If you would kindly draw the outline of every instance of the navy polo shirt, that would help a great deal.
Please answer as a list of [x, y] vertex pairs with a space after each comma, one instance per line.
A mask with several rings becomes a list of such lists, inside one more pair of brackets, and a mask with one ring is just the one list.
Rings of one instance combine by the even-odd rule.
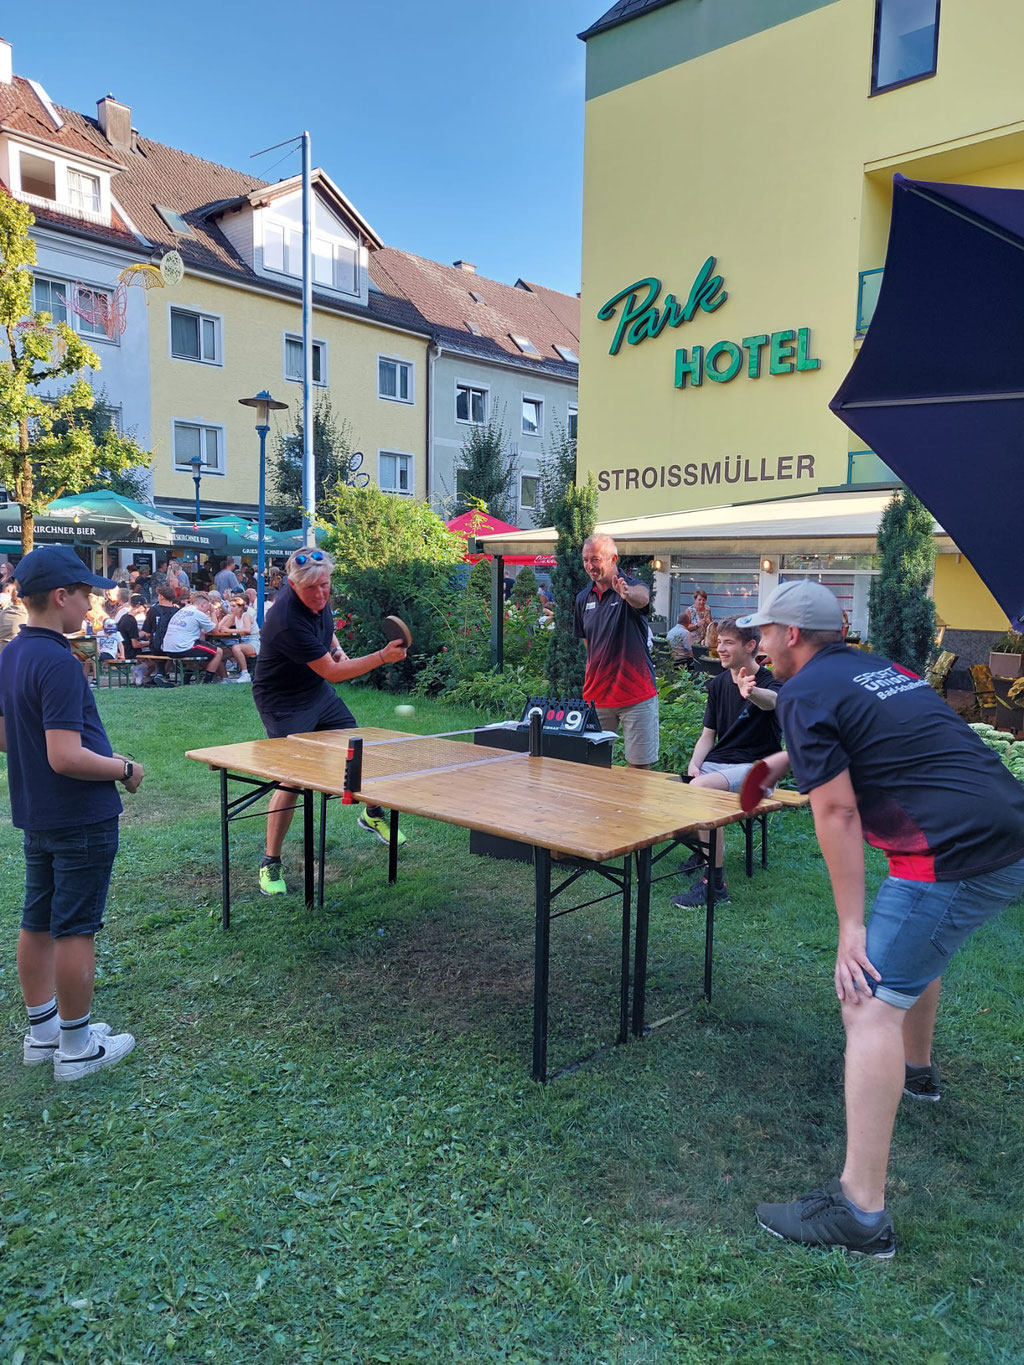
[[0, 655], [0, 709], [5, 725], [8, 775], [13, 825], [28, 831], [60, 829], [100, 822], [120, 815], [123, 808], [115, 782], [85, 780], [58, 774], [49, 765], [46, 748], [46, 730], [79, 731], [83, 748], [109, 758], [113, 752], [80, 662], [75, 658], [65, 637], [51, 630], [26, 624]]
[[271, 610], [267, 611], [261, 633], [260, 653], [253, 694], [255, 703], [262, 714], [281, 718], [290, 716], [314, 706], [321, 697], [331, 699], [335, 696], [333, 687], [307, 665], [330, 653], [334, 634], [334, 621], [329, 602], [319, 613], [314, 613], [302, 603], [287, 581], [278, 593]]
[[817, 652], [782, 688], [777, 707], [798, 789], [806, 794], [849, 770], [866, 841], [888, 854], [891, 876], [929, 882], [965, 879], [1004, 867], [1024, 857], [1024, 788], [997, 757], [923, 679], [884, 658], [835, 643]]
[[[592, 584], [579, 593], [575, 601], [574, 634], [587, 641], [587, 658], [583, 693], [586, 700], [597, 707], [612, 708], [634, 705], [655, 696], [657, 692], [654, 667], [650, 652], [651, 634], [647, 619], [649, 607], [639, 610], [630, 606], [610, 586], [603, 593]], [[642, 579], [620, 574], [629, 586], [641, 584]]]

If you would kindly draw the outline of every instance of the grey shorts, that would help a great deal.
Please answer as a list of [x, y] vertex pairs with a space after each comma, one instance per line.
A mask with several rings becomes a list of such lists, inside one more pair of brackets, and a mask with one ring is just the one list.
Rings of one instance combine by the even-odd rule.
[[621, 726], [627, 763], [634, 766], [651, 765], [657, 761], [659, 750], [659, 716], [657, 695], [630, 706], [614, 708], [597, 707], [597, 714], [603, 729], [616, 732]]
[[701, 766], [701, 774], [714, 773], [721, 775], [728, 783], [729, 792], [737, 793], [741, 790], [743, 780], [753, 765], [752, 763], [727, 764], [705, 761]]

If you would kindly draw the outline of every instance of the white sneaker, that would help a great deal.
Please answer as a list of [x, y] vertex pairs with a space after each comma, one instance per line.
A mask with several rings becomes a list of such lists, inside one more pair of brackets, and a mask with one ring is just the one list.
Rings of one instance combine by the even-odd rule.
[[99, 1035], [91, 1028], [90, 1044], [86, 1055], [64, 1056], [58, 1048], [53, 1055], [54, 1081], [73, 1081], [115, 1064], [129, 1054], [135, 1046], [135, 1037], [129, 1033]]
[[[59, 1046], [59, 1034], [50, 1042], [43, 1043], [33, 1040], [30, 1034], [25, 1035], [23, 1041], [23, 1056], [24, 1064], [30, 1066], [51, 1062]], [[102, 1022], [91, 1023], [91, 1029], [93, 1033], [103, 1036], [109, 1035], [111, 1031], [109, 1024]]]
[[248, 683], [252, 682], [251, 675], [248, 670], [240, 671], [235, 680], [236, 683]]

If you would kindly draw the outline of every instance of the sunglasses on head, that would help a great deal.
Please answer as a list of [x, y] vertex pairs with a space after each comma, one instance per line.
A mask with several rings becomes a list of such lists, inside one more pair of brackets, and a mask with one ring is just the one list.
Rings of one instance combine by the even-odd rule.
[[317, 550], [299, 553], [294, 556], [294, 562], [296, 565], [303, 566], [309, 561], [317, 563], [323, 562], [325, 558], [324, 552]]

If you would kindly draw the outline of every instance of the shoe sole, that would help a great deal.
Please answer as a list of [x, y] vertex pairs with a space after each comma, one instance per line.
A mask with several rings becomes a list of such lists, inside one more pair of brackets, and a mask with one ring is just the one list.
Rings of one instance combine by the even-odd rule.
[[[361, 818], [357, 818], [357, 826], [366, 832], [373, 834], [379, 841], [386, 845], [390, 845], [390, 835], [382, 833], [374, 827], [364, 822]], [[401, 847], [405, 842], [404, 837], [399, 837], [398, 846]]]
[[268, 897], [274, 897], [272, 896], [287, 894], [287, 889], [283, 888], [272, 890], [267, 890], [261, 885], [259, 889], [261, 894]]
[[931, 1103], [938, 1102], [941, 1098], [941, 1094], [925, 1094], [917, 1092], [904, 1088], [903, 1093], [904, 1096], [920, 1102], [927, 1102]]
[[798, 1242], [788, 1237], [765, 1224], [758, 1217], [757, 1221], [759, 1227], [774, 1237], [795, 1246], [799, 1246], [812, 1250], [842, 1250], [849, 1255], [869, 1259], [891, 1259], [895, 1257], [896, 1251], [895, 1245], [888, 1249], [880, 1251], [863, 1251], [848, 1247], [842, 1244], [806, 1243]]
[[[55, 1042], [49, 1045], [41, 1045], [33, 1050], [31, 1056], [23, 1044], [23, 1064], [27, 1066], [36, 1066], [48, 1063], [52, 1064], [53, 1059], [59, 1043]], [[92, 1026], [94, 1031], [101, 1036], [109, 1035], [111, 1031], [110, 1026], [101, 1022]]]
[[54, 1066], [54, 1078], [56, 1082], [65, 1083], [83, 1079], [111, 1066], [115, 1065], [129, 1055], [135, 1049], [136, 1041], [133, 1037], [131, 1044], [124, 1051], [113, 1057], [106, 1054], [101, 1058], [93, 1059], [95, 1065], [86, 1062], [78, 1064], [89, 1068], [72, 1075], [60, 1075]]

